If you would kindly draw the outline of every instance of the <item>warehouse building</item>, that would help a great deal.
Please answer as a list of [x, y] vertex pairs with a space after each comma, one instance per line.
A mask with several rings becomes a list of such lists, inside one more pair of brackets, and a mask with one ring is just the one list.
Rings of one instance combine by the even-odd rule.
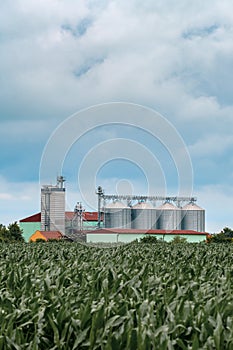
[[159, 240], [166, 242], [170, 242], [176, 237], [180, 237], [185, 238], [188, 243], [196, 243], [205, 242], [207, 238], [207, 232], [199, 232], [192, 230], [157, 230], [127, 229], [98, 229], [100, 230], [90, 231], [86, 233], [86, 239], [87, 243], [129, 243], [136, 240], [140, 241], [140, 239], [148, 235], [156, 237]]

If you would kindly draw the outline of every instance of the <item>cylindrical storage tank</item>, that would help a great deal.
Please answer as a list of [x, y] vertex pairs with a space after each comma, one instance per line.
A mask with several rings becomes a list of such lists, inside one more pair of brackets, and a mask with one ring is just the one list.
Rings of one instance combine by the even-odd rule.
[[180, 230], [181, 228], [181, 219], [182, 221], [181, 213], [181, 209], [177, 207], [171, 203], [167, 202], [164, 203], [164, 204], [157, 208], [158, 222], [158, 228], [162, 230]]
[[131, 212], [132, 222], [131, 227], [134, 229], [145, 229], [143, 230], [156, 229], [157, 227], [157, 212], [156, 210], [151, 203], [144, 202], [140, 202], [138, 203], [132, 207]]
[[126, 205], [119, 201], [114, 201], [112, 202], [107, 204], [104, 209], [104, 224], [105, 228], [131, 228], [131, 209]]
[[182, 209], [182, 229], [185, 230], [194, 230], [200, 232], [205, 232], [205, 210], [194, 203], [190, 202], [189, 204], [185, 205]]

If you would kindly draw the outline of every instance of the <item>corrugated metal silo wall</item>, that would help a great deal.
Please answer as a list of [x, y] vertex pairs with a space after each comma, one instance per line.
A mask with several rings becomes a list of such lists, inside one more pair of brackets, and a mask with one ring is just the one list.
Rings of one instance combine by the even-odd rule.
[[104, 224], [105, 228], [131, 228], [131, 212], [130, 208], [105, 208], [104, 219]]
[[131, 209], [132, 213], [131, 218], [132, 218], [131, 227], [134, 229], [157, 229], [157, 210], [155, 209]]
[[199, 232], [205, 232], [205, 210], [182, 210], [182, 224], [181, 228], [184, 230], [193, 230]]
[[167, 230], [177, 230], [181, 229], [181, 210], [178, 209], [172, 210], [167, 209], [163, 210], [164, 209], [159, 209], [157, 210], [158, 222], [158, 229]]

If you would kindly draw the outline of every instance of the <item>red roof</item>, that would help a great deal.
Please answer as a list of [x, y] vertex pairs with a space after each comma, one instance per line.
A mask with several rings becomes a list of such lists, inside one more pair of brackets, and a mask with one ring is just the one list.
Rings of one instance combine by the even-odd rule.
[[88, 233], [93, 234], [112, 234], [116, 233], [125, 234], [159, 234], [163, 235], [166, 234], [170, 235], [169, 234], [175, 235], [173, 234], [182, 235], [207, 235], [207, 233], [205, 232], [200, 232], [192, 230], [152, 230], [132, 229], [123, 229], [113, 228], [111, 229], [99, 229], [91, 231], [88, 231]]
[[38, 214], [35, 214], [26, 218], [20, 220], [20, 222], [41, 222], [41, 213], [36, 213]]
[[[83, 220], [90, 221], [98, 221], [98, 212], [83, 212]], [[71, 219], [73, 218], [74, 214], [74, 212], [65, 212], [66, 219], [72, 220]]]
[[40, 232], [47, 240], [50, 239], [61, 239], [63, 236], [60, 231], [40, 231]]
[[[84, 212], [83, 215], [83, 220], [90, 221], [98, 221], [98, 212]], [[41, 222], [41, 213], [38, 213], [20, 220], [20, 222]], [[66, 219], [67, 219], [71, 220], [73, 218], [74, 214], [74, 212], [72, 212], [68, 211], [70, 212], [65, 212]]]

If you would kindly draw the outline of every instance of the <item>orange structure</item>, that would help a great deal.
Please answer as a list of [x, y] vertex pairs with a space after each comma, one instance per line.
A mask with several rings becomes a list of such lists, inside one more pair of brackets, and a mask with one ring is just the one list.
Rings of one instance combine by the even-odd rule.
[[29, 241], [34, 242], [38, 239], [42, 239], [46, 241], [50, 240], [51, 239], [60, 240], [63, 236], [61, 232], [59, 231], [43, 231], [37, 230], [29, 239]]

